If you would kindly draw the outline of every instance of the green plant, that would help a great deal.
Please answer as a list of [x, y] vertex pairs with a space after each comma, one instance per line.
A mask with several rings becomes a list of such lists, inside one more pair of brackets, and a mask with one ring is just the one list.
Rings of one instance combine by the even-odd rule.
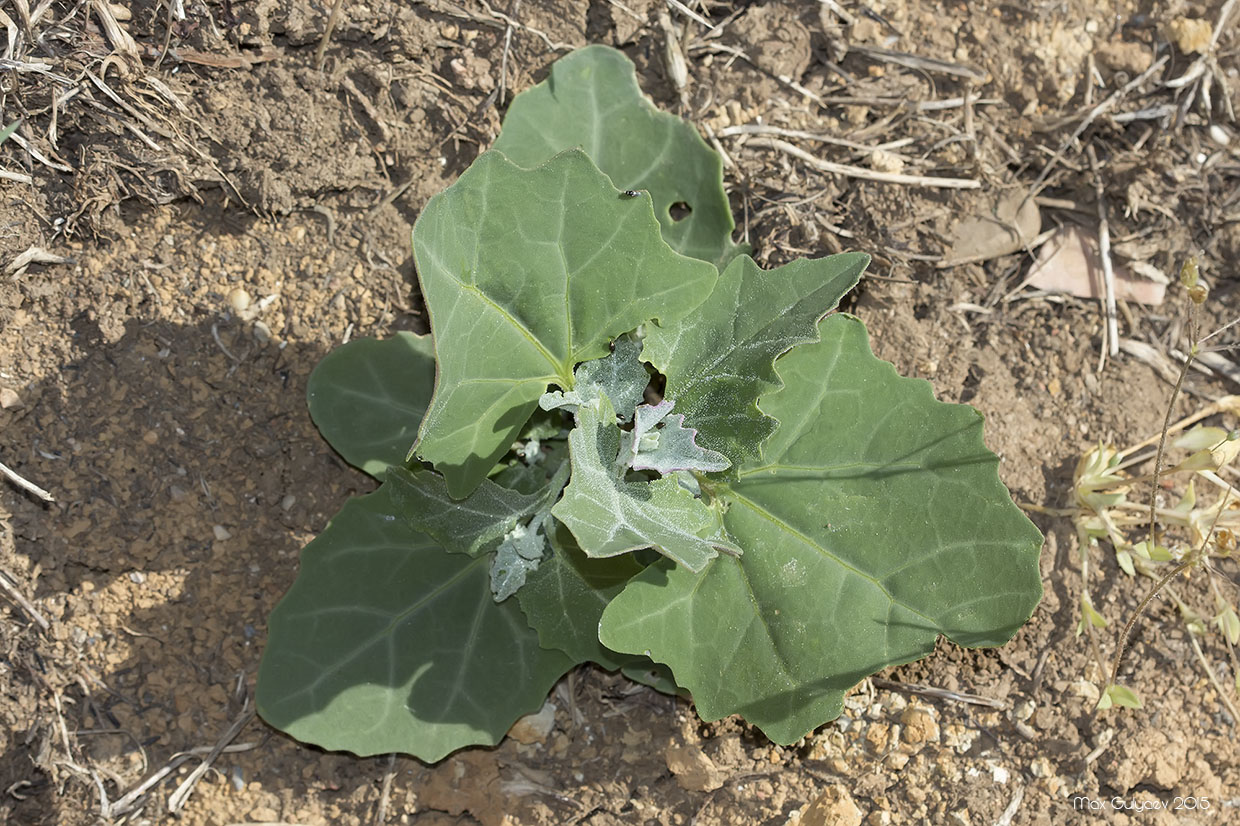
[[[861, 321], [831, 310], [859, 278], [869, 259], [861, 253], [798, 261], [765, 273], [733, 243], [718, 157], [680, 120], [655, 111], [638, 92], [631, 66], [619, 53], [593, 46], [557, 62], [548, 81], [514, 100], [498, 143], [425, 207], [413, 230], [414, 254], [434, 336], [355, 341], [329, 354], [311, 376], [308, 403], [317, 426], [344, 458], [383, 482], [375, 493], [353, 500], [303, 552], [299, 579], [274, 612], [259, 678], [258, 708], [267, 721], [302, 740], [363, 754], [401, 751], [432, 761], [466, 745], [497, 742], [517, 717], [538, 707], [555, 681], [576, 663], [594, 662], [665, 690], [686, 690], [706, 721], [740, 713], [778, 743], [790, 743], [839, 713], [845, 692], [869, 673], [928, 654], [940, 633], [967, 647], [1001, 645], [1027, 620], [1040, 597], [1039, 533], [1012, 503], [981, 436], [982, 418], [972, 407], [937, 402], [925, 381], [902, 378], [871, 354]], [[680, 201], [690, 213], [678, 222], [669, 207]], [[589, 102], [618, 100], [604, 113]]]
[[[1133, 626], [1156, 595], [1165, 593], [1181, 615], [1198, 661], [1235, 720], [1240, 716], [1230, 694], [1240, 694], [1240, 662], [1236, 654], [1240, 633], [1234, 588], [1223, 588], [1228, 579], [1214, 575], [1216, 566], [1236, 557], [1236, 531], [1240, 529], [1240, 505], [1233, 484], [1222, 477], [1223, 472], [1235, 478], [1234, 460], [1240, 452], [1240, 432], [1196, 423], [1222, 413], [1240, 416], [1240, 396], [1227, 396], [1173, 425], [1172, 413], [1189, 368], [1207, 341], [1222, 330], [1202, 336], [1199, 314], [1209, 292], [1199, 281], [1197, 262], [1190, 258], [1181, 269], [1181, 282], [1190, 297], [1186, 329], [1189, 347], [1168, 402], [1163, 428], [1154, 436], [1123, 451], [1101, 443], [1083, 456], [1074, 473], [1075, 508], [1036, 510], [1074, 518], [1081, 566], [1081, 614], [1077, 634], [1086, 633], [1102, 687], [1098, 708], [1142, 706], [1137, 692], [1119, 682], [1119, 671]], [[1110, 664], [1094, 634], [1111, 624], [1094, 605], [1090, 585], [1091, 556], [1103, 540], [1111, 545], [1118, 567], [1129, 577], [1143, 576], [1154, 582], [1120, 632]], [[1224, 688], [1198, 641], [1213, 626], [1228, 651], [1234, 686]], [[1191, 605], [1175, 585], [1177, 578], [1204, 571], [1213, 605], [1209, 608]], [[1184, 478], [1174, 507], [1159, 502], [1160, 482]], [[1133, 486], [1140, 483], [1149, 483], [1149, 497], [1145, 502], [1129, 499]], [[1131, 477], [1125, 471], [1152, 461], [1149, 474]], [[1170, 467], [1164, 466], [1168, 448], [1184, 457]], [[1204, 481], [1205, 492], [1199, 495], [1194, 481]]]

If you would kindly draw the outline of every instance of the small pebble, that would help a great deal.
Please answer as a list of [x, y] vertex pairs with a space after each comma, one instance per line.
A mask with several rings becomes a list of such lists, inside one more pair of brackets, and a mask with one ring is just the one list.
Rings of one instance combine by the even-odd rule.
[[1208, 50], [1212, 35], [1213, 27], [1210, 21], [1200, 18], [1180, 17], [1172, 20], [1168, 26], [1168, 36], [1184, 54], [1203, 54]]
[[296, 496], [290, 493], [285, 495], [282, 499], [280, 505], [281, 509], [285, 511], [290, 511], [296, 502]]
[[145, 576], [142, 572], [136, 571], [132, 571], [127, 575], [131, 581], [136, 584], [143, 584], [145, 581]]
[[213, 528], [213, 532], [214, 536], [217, 541], [224, 541], [231, 538], [232, 534], [228, 529], [221, 525], [215, 525]]
[[241, 288], [235, 288], [228, 293], [228, 301], [229, 305], [235, 313], [240, 314], [247, 310], [252, 303], [252, 299], [249, 293], [245, 290]]

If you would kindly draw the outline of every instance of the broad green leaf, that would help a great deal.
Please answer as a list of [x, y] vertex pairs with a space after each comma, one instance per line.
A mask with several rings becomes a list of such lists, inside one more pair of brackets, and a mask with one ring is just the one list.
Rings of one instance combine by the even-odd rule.
[[693, 313], [677, 322], [647, 326], [642, 356], [667, 377], [666, 397], [675, 400], [677, 410], [699, 434], [699, 443], [736, 461], [760, 456], [760, 446], [774, 431], [776, 422], [756, 407], [759, 396], [780, 386], [773, 364], [776, 358], [796, 345], [817, 340], [817, 323], [856, 284], [870, 258], [862, 254], [841, 254], [822, 259], [796, 261], [772, 271], [761, 271], [748, 255], [735, 259], [721, 275], [711, 296]]
[[380, 480], [386, 467], [403, 465], [431, 398], [435, 377], [433, 345], [430, 337], [400, 332], [386, 340], [358, 339], [338, 347], [321, 360], [309, 377], [307, 395], [311, 417], [324, 437], [346, 461]]
[[676, 684], [674, 676], [669, 668], [664, 664], [654, 662], [645, 657], [633, 657], [631, 664], [621, 667], [621, 673], [629, 679], [648, 686], [662, 693], [669, 695], [678, 695], [689, 698], [688, 692]]
[[520, 522], [541, 510], [548, 510], [563, 486], [566, 474], [562, 474], [555, 484], [547, 484], [537, 493], [525, 494], [486, 480], [465, 499], [457, 500], [450, 497], [443, 477], [431, 471], [422, 469], [411, 471], [401, 468], [389, 469], [385, 482], [393, 501], [413, 529], [428, 535], [447, 551], [475, 556], [494, 549], [496, 544]]
[[516, 595], [531, 627], [536, 629], [542, 647], [561, 650], [576, 662], [594, 662], [609, 670], [615, 670], [635, 660], [633, 656], [609, 651], [598, 641], [598, 623], [607, 604], [643, 566], [630, 554], [602, 559], [589, 559], [575, 543], [571, 534], [562, 526], [555, 530], [549, 527], [552, 553], [527, 579], [526, 585]]
[[628, 678], [669, 694], [680, 693], [667, 667], [642, 656], [618, 653], [604, 647], [598, 640], [598, 623], [607, 604], [643, 567], [632, 554], [602, 559], [590, 559], [583, 554], [565, 527], [549, 534], [552, 553], [529, 577], [525, 587], [516, 593], [530, 625], [537, 629], [541, 646], [563, 651], [577, 663], [593, 662], [608, 670], [621, 670]]
[[[733, 243], [730, 236], [735, 226], [722, 182], [722, 163], [719, 155], [709, 148], [691, 124], [674, 115], [660, 111], [640, 92], [634, 66], [623, 53], [605, 46], [597, 45], [579, 49], [553, 64], [548, 79], [514, 98], [493, 148], [523, 167], [534, 167], [566, 149], [580, 146], [619, 189], [648, 191], [665, 239], [677, 252], [724, 267], [746, 248]], [[674, 204], [685, 205], [691, 212], [680, 220], [671, 217]]]
[[257, 708], [265, 720], [298, 739], [331, 750], [347, 750], [363, 756], [401, 751], [432, 763], [462, 746], [496, 744], [516, 719], [539, 708], [553, 684], [573, 664], [561, 653], [542, 649], [518, 606], [511, 601], [497, 604], [491, 599], [487, 558], [448, 553], [428, 537], [411, 529], [386, 483], [371, 495], [350, 500], [322, 534], [302, 551], [300, 576], [270, 616], [268, 644], [258, 674]]
[[483, 480], [511, 445], [550, 383], [572, 390], [574, 365], [607, 355], [612, 339], [653, 319], [669, 324], [690, 312], [710, 293], [718, 274], [712, 265], [675, 254], [661, 239], [654, 217], [637, 202], [619, 197], [616, 190], [581, 151], [571, 149], [533, 170], [521, 169], [496, 152], [483, 153], [453, 186], [431, 199], [414, 226], [415, 259], [434, 334], [438, 373], [434, 394], [415, 448], [418, 456], [436, 466], [454, 498], [465, 497]]
[[761, 409], [781, 422], [760, 460], [742, 466], [734, 483], [713, 486], [726, 506], [726, 531], [746, 552], [740, 557], [719, 556], [699, 574], [661, 561], [641, 572], [606, 609], [600, 627], [600, 642], [614, 650], [645, 654], [670, 666], [678, 683], [690, 691], [701, 718], [709, 721], [738, 712], [778, 743], [790, 743], [839, 713], [845, 691], [867, 674], [929, 654], [939, 633], [966, 646], [1001, 645], [1030, 616], [1041, 595], [1038, 563], [1041, 535], [1012, 502], [997, 473], [998, 460], [981, 441], [981, 416], [970, 407], [937, 402], [925, 381], [902, 378], [870, 353], [864, 327], [854, 318], [837, 314], [820, 322], [821, 341], [795, 348], [776, 364], [785, 387], [761, 399]]
[[577, 426], [569, 435], [572, 473], [563, 497], [553, 508], [551, 513], [568, 527], [588, 557], [609, 557], [644, 548], [652, 548], [693, 571], [699, 571], [722, 549], [730, 553], [739, 551], [733, 544], [721, 538], [705, 538], [717, 532], [719, 525], [717, 513], [679, 484], [673, 476], [650, 481], [629, 482], [624, 477], [624, 467], [617, 462], [621, 436], [610, 401], [605, 394], [577, 407]]

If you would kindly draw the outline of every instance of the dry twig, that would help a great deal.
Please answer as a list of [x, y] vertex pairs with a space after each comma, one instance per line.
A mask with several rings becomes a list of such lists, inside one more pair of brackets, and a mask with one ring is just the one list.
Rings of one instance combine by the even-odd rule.
[[1094, 176], [1096, 201], [1099, 224], [1099, 253], [1101, 258], [1104, 289], [1104, 302], [1106, 322], [1106, 348], [1100, 355], [1098, 370], [1100, 373], [1105, 363], [1106, 353], [1115, 358], [1119, 351], [1119, 342], [1113, 265], [1111, 254], [1110, 232], [1105, 199], [1105, 189], [1095, 147], [1091, 144], [1086, 150]]
[[52, 503], [55, 501], [52, 495], [41, 487], [26, 479], [1, 462], [0, 465], [0, 474], [2, 474], [13, 483], [19, 487], [31, 493], [45, 502]]
[[6, 571], [0, 571], [0, 586], [40, 627], [45, 632], [49, 630], [50, 624], [28, 599], [17, 590], [14, 577]]
[[323, 35], [316, 50], [315, 59], [315, 63], [316, 71], [322, 72], [325, 59], [325, 53], [329, 43], [345, 0], [334, 0], [325, 28]]
[[393, 753], [388, 756], [387, 765], [381, 787], [381, 793], [372, 823], [376, 826], [382, 826], [387, 820], [387, 811], [390, 799], [392, 783], [396, 774], [396, 763], [397, 755]]
[[1034, 195], [1040, 194], [1051, 172], [1060, 161], [1066, 151], [1089, 127], [1097, 118], [1114, 107], [1132, 91], [1145, 83], [1168, 62], [1169, 56], [1165, 55], [1150, 66], [1147, 70], [1113, 93], [1089, 112], [1069, 137], [1065, 139], [1043, 168], [1030, 188]]
[[951, 75], [984, 84], [988, 77], [988, 73], [962, 64], [900, 52], [882, 48], [859, 45], [851, 45], [849, 50], [882, 62], [886, 62], [924, 71]]
[[1004, 701], [973, 694], [950, 691], [950, 690], [913, 684], [902, 683], [879, 678], [871, 678], [871, 682], [875, 688], [917, 695], [992, 708], [1001, 710], [1009, 708], [1009, 704]]
[[[143, 799], [148, 792], [178, 769], [181, 765], [199, 755], [209, 754], [214, 748], [204, 746], [174, 755], [167, 764], [116, 801], [111, 807], [112, 816], [117, 817], [136, 810], [141, 807]], [[253, 742], [224, 747], [220, 753], [229, 754], [252, 750], [257, 746]]]
[[747, 145], [777, 149], [799, 159], [820, 171], [859, 179], [913, 186], [920, 186], [953, 189], [977, 189], [981, 187], [980, 181], [971, 179], [910, 175], [899, 173], [887, 173], [869, 169], [822, 160], [795, 146], [779, 139], [758, 137], [749, 141]]
[[168, 810], [175, 813], [182, 808], [198, 782], [204, 774], [208, 771], [215, 760], [225, 749], [255, 717], [255, 711], [252, 707], [243, 711], [219, 740], [202, 761], [186, 778], [168, 798]]

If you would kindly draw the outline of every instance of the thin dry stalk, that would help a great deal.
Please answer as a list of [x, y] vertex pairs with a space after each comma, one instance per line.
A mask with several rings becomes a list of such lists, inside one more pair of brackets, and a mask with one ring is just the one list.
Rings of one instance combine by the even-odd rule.
[[[502, 107], [505, 102], [506, 87], [508, 80], [508, 65], [511, 49], [512, 35], [515, 29], [511, 24], [505, 27], [504, 43], [501, 61], [500, 75], [498, 87], [498, 105]], [[521, 0], [516, 0], [513, 9], [513, 15], [519, 13]]]
[[315, 63], [316, 71], [322, 72], [325, 58], [325, 53], [337, 22], [340, 13], [344, 4], [344, 0], [334, 0], [334, 2], [327, 21], [324, 33], [316, 50], [315, 59]]
[[[214, 748], [203, 746], [173, 756], [166, 765], [144, 780], [114, 803], [111, 808], [113, 816], [120, 816], [139, 809], [142, 805], [142, 800], [148, 792], [178, 769], [181, 765], [199, 755], [210, 753]], [[252, 750], [256, 747], [254, 743], [245, 743], [226, 747], [220, 753], [229, 754]]]
[[1002, 710], [1009, 708], [1010, 704], [1004, 701], [973, 694], [957, 692], [935, 687], [924, 686], [916, 684], [901, 683], [880, 678], [871, 678], [870, 682], [877, 688], [962, 703], [987, 707]]
[[914, 143], [914, 138], [904, 138], [879, 144], [870, 145], [833, 137], [823, 134], [762, 124], [743, 124], [724, 127], [717, 132], [719, 138], [741, 135], [764, 135], [816, 141], [827, 144], [852, 149], [858, 152], [869, 153], [876, 151], [885, 151], [907, 160], [907, 158], [891, 151]]
[[749, 146], [763, 147], [777, 149], [799, 159], [822, 172], [842, 175], [853, 178], [904, 185], [951, 189], [977, 189], [981, 187], [980, 180], [913, 175], [881, 172], [874, 170], [822, 160], [795, 146], [779, 139], [759, 137], [748, 141]]
[[392, 784], [396, 773], [396, 762], [397, 754], [388, 754], [387, 765], [382, 783], [380, 798], [372, 822], [373, 826], [382, 826], [386, 822]]
[[0, 465], [0, 474], [2, 474], [13, 483], [24, 490], [26, 490], [45, 502], [52, 503], [55, 501], [52, 495], [41, 487], [26, 479], [1, 462]]
[[709, 30], [713, 29], [715, 24], [690, 8], [678, 0], [666, 0], [667, 6], [680, 12]]
[[1168, 583], [1197, 562], [1197, 557], [1195, 552], [1158, 580], [1136, 607], [1122, 629], [1117, 644], [1113, 664], [1107, 686], [1118, 685], [1118, 673], [1125, 655], [1129, 636], [1134, 625], [1149, 604]]
[[945, 74], [984, 84], [988, 77], [988, 73], [962, 64], [876, 47], [860, 45], [851, 45], [848, 50], [867, 56], [877, 61], [894, 64], [926, 72]]
[[15, 586], [16, 579], [6, 571], [0, 571], [0, 586], [27, 614], [45, 632], [49, 630], [50, 624], [37, 609]]
[[168, 811], [177, 812], [182, 808], [200, 779], [210, 768], [213, 763], [225, 749], [255, 717], [255, 711], [252, 707], [243, 711], [219, 740], [202, 761], [186, 778], [168, 798]]
[[1115, 357], [1119, 351], [1119, 342], [1114, 275], [1111, 253], [1110, 231], [1105, 196], [1105, 189], [1100, 167], [1094, 146], [1092, 144], [1086, 149], [1094, 177], [1097, 213], [1099, 222], [1099, 244], [1104, 286], [1104, 302], [1106, 322], [1106, 347], [1100, 355], [1098, 373], [1105, 364], [1105, 354]]
[[1011, 800], [997, 821], [995, 821], [995, 826], [1009, 826], [1020, 809], [1025, 792], [1025, 786], [1018, 786], [1014, 792]]

